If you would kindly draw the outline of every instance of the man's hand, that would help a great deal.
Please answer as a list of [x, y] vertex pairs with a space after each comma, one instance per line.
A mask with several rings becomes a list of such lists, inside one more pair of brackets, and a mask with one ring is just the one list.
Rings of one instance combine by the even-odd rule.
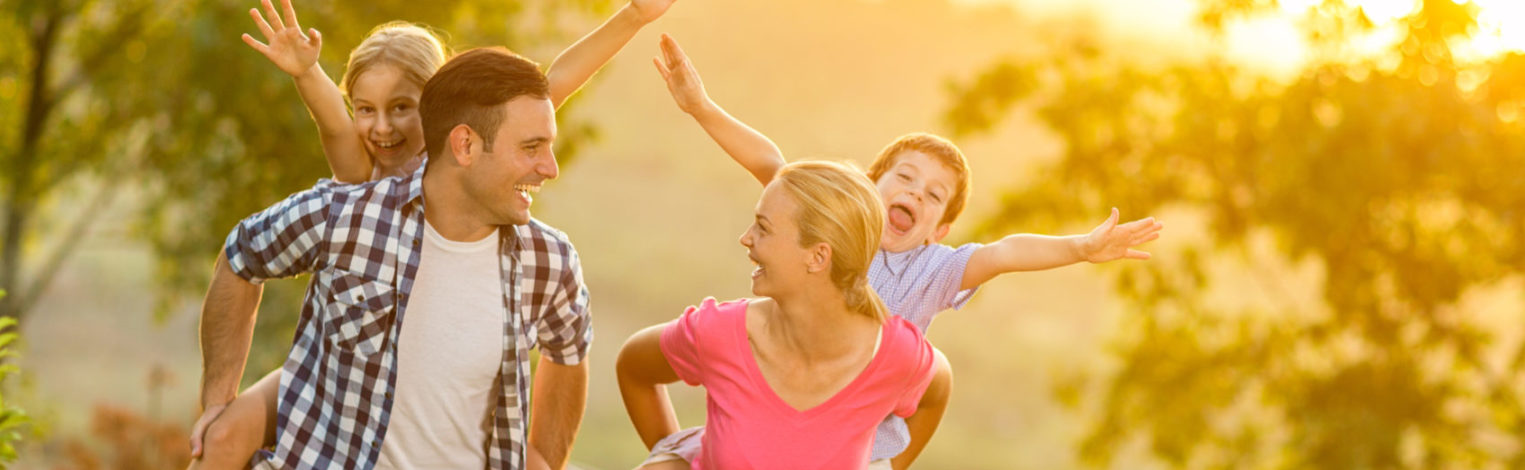
[[1150, 253], [1132, 249], [1134, 247], [1159, 238], [1159, 232], [1164, 226], [1151, 217], [1118, 225], [1119, 211], [1114, 207], [1108, 219], [1088, 234], [1080, 245], [1082, 258], [1092, 263], [1101, 263], [1121, 259], [1134, 259], [1145, 260], [1150, 258]]
[[204, 452], [203, 439], [204, 434], [210, 426], [228, 406], [225, 402], [224, 404], [208, 406], [203, 412], [194, 425], [190, 436], [191, 456], [194, 458], [200, 458]]
[[677, 0], [631, 0], [629, 7], [637, 14], [637, 18], [644, 23], [649, 23], [661, 17], [671, 6]]
[[284, 19], [277, 13], [270, 0], [261, 0], [265, 11], [273, 23], [267, 21], [258, 9], [250, 9], [250, 14], [256, 25], [265, 39], [266, 43], [262, 43], [246, 33], [242, 35], [243, 41], [263, 55], [283, 71], [295, 77], [307, 72], [315, 66], [321, 49], [321, 34], [315, 29], [309, 29], [309, 34], [304, 34], [299, 24], [290, 0], [282, 0]]
[[663, 53], [661, 58], [653, 58], [653, 62], [666, 84], [675, 101], [681, 110], [692, 115], [712, 105], [699, 76], [686, 55], [676, 42], [670, 36], [663, 34], [659, 43]]

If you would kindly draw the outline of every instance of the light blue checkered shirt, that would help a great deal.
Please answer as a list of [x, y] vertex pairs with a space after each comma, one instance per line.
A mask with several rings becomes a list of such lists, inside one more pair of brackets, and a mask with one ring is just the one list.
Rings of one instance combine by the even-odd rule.
[[[978, 288], [959, 290], [967, 264], [974, 251], [983, 245], [971, 243], [956, 248], [940, 244], [928, 244], [903, 252], [891, 253], [881, 249], [872, 262], [868, 275], [869, 284], [883, 300], [891, 313], [907, 319], [925, 333], [935, 315], [944, 310], [963, 308]], [[904, 419], [891, 414], [877, 428], [870, 460], [894, 458], [909, 446], [909, 433]]]

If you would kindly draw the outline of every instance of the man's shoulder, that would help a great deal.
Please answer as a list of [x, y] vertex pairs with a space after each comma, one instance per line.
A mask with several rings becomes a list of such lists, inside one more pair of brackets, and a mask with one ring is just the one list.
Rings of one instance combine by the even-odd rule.
[[557, 252], [564, 254], [574, 251], [572, 242], [566, 233], [547, 224], [537, 219], [531, 218], [528, 223], [514, 226], [515, 232], [533, 248], [543, 247], [553, 249]]

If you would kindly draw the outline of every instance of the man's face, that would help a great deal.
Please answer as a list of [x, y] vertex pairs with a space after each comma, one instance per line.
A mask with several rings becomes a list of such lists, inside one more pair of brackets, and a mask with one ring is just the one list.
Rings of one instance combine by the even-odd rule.
[[490, 152], [484, 147], [469, 169], [466, 176], [466, 192], [483, 211], [492, 225], [516, 225], [529, 223], [532, 194], [538, 192], [543, 182], [557, 177], [559, 170], [552, 151], [552, 144], [557, 132], [554, 110], [549, 99], [526, 96], [515, 97], [503, 105], [506, 113], [496, 135]]

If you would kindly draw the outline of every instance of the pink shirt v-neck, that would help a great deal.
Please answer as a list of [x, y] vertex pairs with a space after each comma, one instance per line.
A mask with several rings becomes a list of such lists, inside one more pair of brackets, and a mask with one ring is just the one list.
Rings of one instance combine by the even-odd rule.
[[709, 297], [697, 307], [689, 307], [680, 318], [662, 331], [661, 350], [678, 377], [690, 385], [704, 385], [707, 396], [707, 421], [700, 454], [691, 462], [693, 469], [808, 468], [839, 469], [866, 468], [876, 426], [890, 413], [906, 418], [914, 412], [933, 375], [933, 350], [914, 325], [902, 318], [892, 316], [884, 323], [879, 349], [866, 367], [851, 383], [817, 407], [802, 411], [792, 408], [773, 391], [761, 374], [748, 342], [746, 328], [746, 299], [721, 303]]

